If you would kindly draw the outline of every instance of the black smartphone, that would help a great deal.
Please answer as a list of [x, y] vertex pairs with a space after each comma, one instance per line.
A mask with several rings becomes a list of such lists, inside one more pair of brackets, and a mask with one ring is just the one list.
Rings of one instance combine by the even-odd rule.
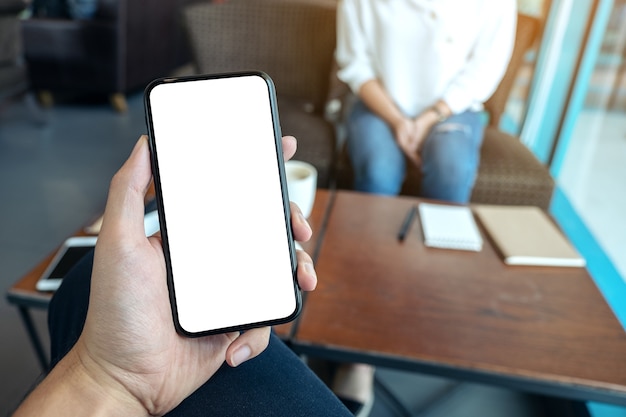
[[156, 196], [168, 277], [168, 283], [175, 327], [181, 335], [194, 336], [233, 331], [288, 322], [297, 317], [301, 308], [301, 293], [297, 283], [295, 247], [291, 230], [289, 205], [282, 152], [282, 144], [274, 86], [269, 76], [262, 72], [235, 73], [159, 79], [148, 85], [145, 94], [145, 104]]

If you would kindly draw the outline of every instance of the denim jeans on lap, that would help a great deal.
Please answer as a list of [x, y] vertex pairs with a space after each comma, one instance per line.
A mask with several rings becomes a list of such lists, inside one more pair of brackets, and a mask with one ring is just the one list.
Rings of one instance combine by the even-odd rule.
[[[421, 169], [422, 178], [421, 195], [425, 197], [463, 203], [469, 201], [479, 163], [480, 151], [484, 129], [482, 118], [479, 112], [468, 111], [452, 116], [434, 126], [424, 142], [421, 153], [422, 164]], [[398, 195], [406, 174], [407, 159], [397, 144], [390, 126], [367, 108], [365, 104], [358, 100], [351, 110], [347, 124], [348, 134], [347, 145], [355, 176], [355, 190], [387, 195]]]

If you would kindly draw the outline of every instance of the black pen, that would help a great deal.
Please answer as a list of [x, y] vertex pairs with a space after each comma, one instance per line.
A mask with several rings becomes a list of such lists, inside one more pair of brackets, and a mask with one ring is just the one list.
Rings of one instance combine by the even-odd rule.
[[407, 214], [398, 234], [398, 239], [401, 243], [403, 241], [410, 227], [414, 217], [417, 211], [417, 206], [413, 205]]

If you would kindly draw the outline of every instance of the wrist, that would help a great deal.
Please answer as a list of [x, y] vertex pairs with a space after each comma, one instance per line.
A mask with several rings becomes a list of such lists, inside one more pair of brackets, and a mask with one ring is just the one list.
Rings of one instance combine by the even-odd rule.
[[84, 403], [89, 405], [89, 409], [97, 409], [103, 415], [149, 416], [148, 412], [139, 399], [135, 396], [116, 378], [97, 363], [84, 349], [80, 349], [80, 339], [74, 349], [70, 351], [66, 357], [70, 362], [66, 365], [72, 369], [75, 378], [71, 379], [85, 397]]
[[416, 119], [417, 123], [419, 123], [426, 128], [430, 129], [438, 123], [442, 121], [440, 115], [431, 108], [429, 107], [420, 114]]
[[404, 115], [398, 114], [400, 115], [395, 115], [392, 117], [387, 118], [387, 120], [388, 124], [393, 128], [391, 129], [397, 129], [402, 126], [406, 124], [410, 119], [404, 116]]
[[137, 416], [147, 416], [148, 413], [141, 403], [112, 378], [104, 372], [95, 373], [86, 366], [83, 358], [73, 348], [55, 367], [35, 390], [25, 400], [15, 414], [16, 417], [31, 416], [97, 415], [102, 416], [116, 416], [120, 415]]

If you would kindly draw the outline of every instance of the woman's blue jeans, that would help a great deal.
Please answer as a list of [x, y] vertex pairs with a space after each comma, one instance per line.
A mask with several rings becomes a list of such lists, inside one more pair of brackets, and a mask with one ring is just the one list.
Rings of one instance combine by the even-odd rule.
[[[453, 116], [434, 126], [424, 142], [421, 153], [421, 196], [436, 199], [454, 202], [465, 203], [469, 201], [479, 163], [484, 127], [480, 112], [467, 111]], [[357, 100], [350, 113], [347, 125], [348, 136], [347, 146], [355, 177], [355, 190], [387, 195], [398, 195], [405, 178], [407, 159], [397, 144], [390, 126], [367, 108], [363, 102]]]

